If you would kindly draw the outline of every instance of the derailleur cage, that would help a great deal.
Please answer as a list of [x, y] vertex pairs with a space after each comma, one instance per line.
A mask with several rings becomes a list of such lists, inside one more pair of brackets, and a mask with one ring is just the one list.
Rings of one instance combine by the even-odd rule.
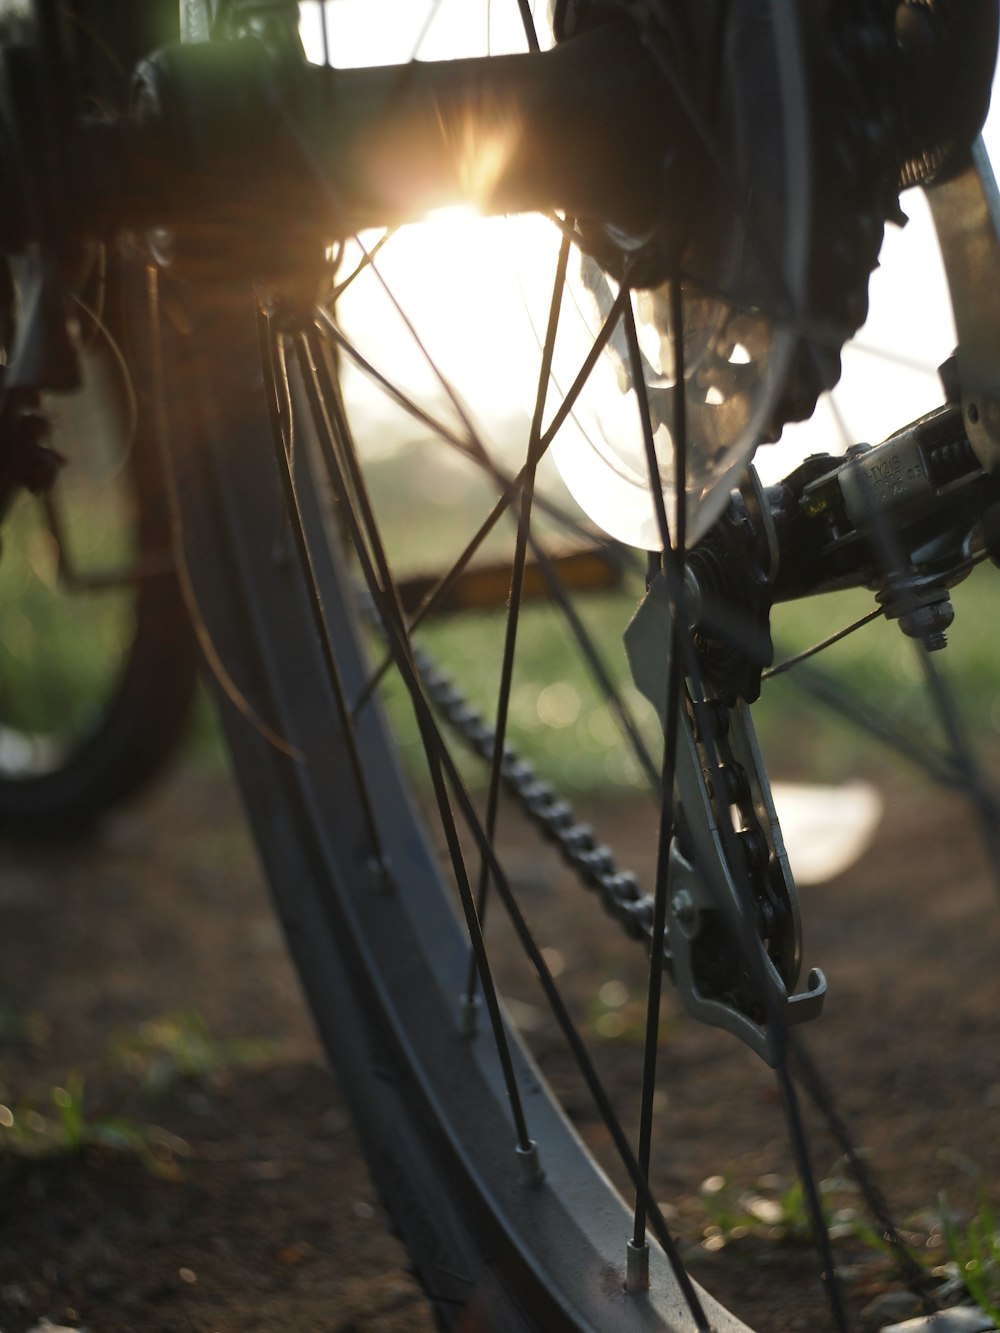
[[[801, 930], [795, 889], [748, 708], [742, 701], [730, 706], [715, 697], [680, 710], [675, 778], [680, 827], [670, 851], [667, 886], [669, 943], [675, 981], [685, 1008], [700, 1021], [729, 1030], [772, 1066], [779, 1059], [781, 1036], [771, 1018], [780, 1014], [786, 1026], [820, 1016], [827, 986], [821, 971], [811, 969], [805, 991], [795, 994], [801, 963]], [[657, 574], [625, 633], [625, 646], [636, 688], [652, 703], [665, 726], [672, 614], [664, 574]]]

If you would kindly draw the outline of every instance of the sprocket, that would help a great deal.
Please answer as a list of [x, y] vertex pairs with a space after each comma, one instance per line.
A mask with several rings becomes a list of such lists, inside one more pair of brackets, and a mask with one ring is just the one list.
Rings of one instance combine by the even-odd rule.
[[900, 88], [901, 110], [901, 185], [910, 186], [947, 177], [964, 164], [969, 146], [983, 124], [988, 107], [998, 45], [998, 7], [994, 0], [902, 0], [896, 11], [896, 33], [901, 67]]
[[842, 347], [867, 319], [869, 277], [877, 265], [886, 219], [901, 220], [898, 201], [899, 160], [898, 71], [891, 4], [883, 0], [836, 0], [821, 7], [801, 6], [809, 88], [814, 179], [813, 218], [803, 336], [797, 347], [783, 394], [777, 402], [767, 438], [777, 440], [785, 424], [810, 417], [821, 394], [840, 380]]
[[[750, 365], [737, 368], [742, 381], [763, 380], [773, 346], [753, 321], [761, 317], [800, 334], [758, 437], [776, 441], [786, 423], [810, 417], [820, 394], [839, 381], [841, 348], [867, 318], [869, 277], [876, 266], [886, 220], [902, 221], [898, 191], [961, 158], [985, 115], [996, 40], [995, 0], [827, 0], [796, 6], [801, 42], [813, 192], [804, 291], [794, 311], [777, 309], [778, 302], [762, 296], [760, 274], [733, 262], [734, 250], [746, 240], [719, 215], [735, 208], [731, 191], [703, 183], [713, 172], [709, 156], [693, 171], [690, 152], [669, 167], [662, 226], [644, 238], [622, 237], [596, 225], [583, 229], [584, 242], [605, 270], [635, 286], [654, 287], [680, 268], [685, 274], [685, 338], [702, 349], [697, 382], [689, 379], [688, 394], [697, 402], [745, 396], [745, 386], [734, 387], [733, 346], [747, 349]], [[779, 143], [783, 128], [767, 110], [741, 145], [738, 121], [757, 112], [745, 89], [729, 94], [718, 58], [707, 58], [716, 24], [766, 7], [652, 0], [555, 0], [554, 27], [558, 39], [595, 24], [616, 20], [639, 26], [650, 50], [682, 80], [689, 103], [711, 120], [712, 133], [760, 199], [782, 183], [760, 141]], [[720, 458], [747, 416], [706, 411], [699, 424]], [[670, 389], [651, 402], [654, 419], [670, 422]], [[742, 75], [748, 88], [765, 81], [774, 71], [761, 68]], [[741, 41], [741, 60], [752, 62], [763, 48]], [[679, 200], [679, 185], [687, 188], [687, 200]]]

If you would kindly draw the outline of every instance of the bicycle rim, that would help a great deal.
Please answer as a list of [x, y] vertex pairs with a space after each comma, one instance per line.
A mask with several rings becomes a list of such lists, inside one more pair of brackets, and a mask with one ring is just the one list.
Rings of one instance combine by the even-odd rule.
[[[372, 565], [371, 586], [384, 626], [392, 636], [395, 589], [379, 577], [376, 541], [364, 524], [363, 484], [351, 475], [341, 373], [355, 344], [338, 339], [336, 308], [317, 345], [314, 323], [275, 306], [266, 329], [263, 385], [253, 368], [260, 353], [260, 312], [250, 294], [234, 289], [198, 294], [163, 288], [151, 311], [164, 440], [170, 451], [187, 576], [248, 806], [280, 912], [313, 1008], [352, 1105], [377, 1179], [438, 1312], [448, 1322], [480, 1317], [497, 1328], [738, 1327], [654, 1247], [649, 1296], [625, 1291], [625, 1249], [632, 1218], [546, 1093], [537, 1072], [509, 1029], [505, 1038], [531, 1139], [521, 1147], [493, 1032], [464, 1033], [461, 1000], [469, 968], [469, 936], [456, 926], [452, 897], [394, 755], [395, 742], [372, 701], [349, 717], [373, 680], [345, 542], [323, 496], [331, 487], [344, 527], [359, 526], [353, 559]], [[463, 796], [434, 737], [435, 724], [416, 704], [417, 724], [435, 772], [462, 816]], [[453, 423], [463, 424], [463, 410], [440, 381]], [[309, 383], [309, 363], [326, 355], [326, 376]], [[538, 1143], [543, 1178], [538, 1180], [530, 1144]], [[405, 638], [395, 668], [407, 674]], [[175, 382], [187, 386], [183, 402], [170, 389]], [[467, 827], [454, 838], [479, 841]]]

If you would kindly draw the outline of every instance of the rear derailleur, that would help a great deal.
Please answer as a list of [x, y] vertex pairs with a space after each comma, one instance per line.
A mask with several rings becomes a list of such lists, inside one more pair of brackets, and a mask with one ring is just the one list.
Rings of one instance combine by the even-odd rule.
[[[777, 1060], [786, 1026], [820, 1015], [826, 988], [822, 973], [812, 970], [800, 994], [801, 928], [796, 891], [748, 708], [760, 695], [762, 673], [774, 657], [768, 620], [773, 603], [846, 587], [870, 587], [885, 616], [931, 651], [942, 648], [953, 613], [949, 593], [984, 553], [1000, 564], [1000, 473], [986, 472], [966, 432], [961, 405], [955, 400], [874, 446], [856, 445], [843, 457], [813, 455], [779, 484], [763, 489], [753, 474], [706, 537], [686, 555], [682, 587], [658, 571], [624, 637], [634, 682], [666, 722], [671, 643], [686, 643], [679, 668], [685, 683], [679, 719], [675, 781], [676, 833], [670, 850], [667, 889], [667, 924], [674, 979], [686, 1008], [701, 1020], [735, 1034], [771, 1064]], [[682, 622], [674, 638], [673, 616]]]

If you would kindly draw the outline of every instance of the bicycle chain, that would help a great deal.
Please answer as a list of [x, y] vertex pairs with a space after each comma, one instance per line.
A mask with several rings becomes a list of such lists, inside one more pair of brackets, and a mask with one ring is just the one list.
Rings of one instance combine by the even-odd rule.
[[[643, 893], [633, 872], [618, 870], [613, 850], [597, 842], [590, 826], [577, 821], [570, 802], [557, 796], [551, 783], [540, 779], [533, 764], [507, 742], [500, 770], [504, 786], [547, 840], [554, 842], [563, 858], [588, 890], [599, 892], [605, 910], [620, 923], [632, 939], [651, 938], [653, 927], [653, 896]], [[756, 816], [745, 773], [726, 743], [729, 707], [715, 700], [705, 700], [694, 708], [701, 720], [709, 715], [716, 746], [719, 762], [711, 776], [732, 800], [746, 825], [737, 836], [747, 858], [752, 895], [759, 908], [758, 930], [773, 914], [772, 893], [763, 881], [768, 840]], [[794, 1054], [805, 1089], [844, 1152], [868, 1208], [911, 1279], [923, 1271], [887, 1210], [880, 1188], [855, 1147], [832, 1096], [803, 1047], [797, 1043]], [[492, 759], [496, 738], [494, 730], [426, 650], [413, 644], [412, 661], [432, 706], [471, 751], [487, 762]], [[383, 638], [385, 630], [368, 594], [359, 598], [365, 617]], [[669, 971], [672, 961], [668, 940], [664, 941], [664, 959]], [[932, 1307], [920, 1286], [921, 1296], [929, 1313]]]
[[[534, 764], [507, 741], [501, 764], [502, 784], [524, 814], [557, 849], [561, 857], [588, 891], [598, 893], [604, 910], [634, 939], [652, 938], [654, 901], [651, 893], [644, 893], [634, 872], [619, 869], [614, 851], [596, 838], [593, 827], [578, 820], [569, 799], [558, 795], [552, 783], [540, 777]], [[703, 719], [706, 709], [711, 711], [718, 763], [711, 777], [741, 813], [742, 827], [736, 836], [746, 858], [752, 896], [758, 916], [757, 925], [764, 936], [772, 939], [780, 933], [786, 906], [777, 899], [768, 881], [769, 842], [754, 807], [746, 774], [725, 743], [729, 709], [716, 701], [708, 701], [698, 709]], [[494, 729], [426, 650], [413, 644], [413, 663], [431, 704], [467, 748], [486, 762], [492, 761], [496, 738]], [[664, 943], [664, 956], [669, 968], [672, 960], [668, 941]]]
[[[556, 793], [552, 784], [540, 778], [533, 763], [508, 742], [505, 746], [500, 770], [503, 785], [532, 823], [538, 827], [544, 837], [555, 844], [562, 857], [588, 890], [599, 893], [605, 910], [618, 921], [632, 938], [652, 937], [653, 895], [643, 894], [633, 872], [619, 870], [612, 849], [597, 842], [592, 827], [577, 820], [570, 802]], [[431, 704], [468, 748], [488, 763], [492, 760], [496, 741], [495, 730], [469, 702], [448, 675], [424, 649], [413, 646], [413, 662]]]
[[[503, 786], [545, 838], [555, 844], [562, 857], [588, 890], [598, 892], [605, 910], [621, 924], [629, 936], [636, 939], [652, 936], [653, 896], [643, 893], [633, 872], [619, 870], [612, 849], [597, 842], [592, 827], [578, 821], [569, 801], [558, 796], [552, 784], [540, 778], [532, 762], [523, 756], [509, 742], [504, 745], [501, 773]], [[422, 686], [433, 707], [470, 750], [486, 762], [492, 762], [496, 740], [495, 730], [466, 698], [453, 681], [426, 650], [411, 642], [412, 661]], [[387, 636], [370, 594], [358, 590], [358, 600], [363, 616], [384, 642]], [[665, 956], [669, 964], [669, 951], [665, 946]]]
[[[778, 861], [779, 853], [760, 816], [749, 774], [735, 753], [733, 732], [741, 724], [735, 708], [713, 697], [687, 703], [702, 764], [703, 779], [716, 810], [720, 828], [724, 819], [733, 824], [733, 844], [742, 856], [742, 865], [729, 865], [733, 878], [743, 878], [754, 931], [788, 991], [793, 991], [798, 980], [801, 960], [799, 926], [793, 886], [785, 882]], [[762, 1001], [753, 988], [746, 962], [724, 935], [710, 931], [705, 944], [715, 955], [710, 968], [717, 998], [730, 1007], [763, 1021]], [[682, 848], [685, 840], [683, 818], [679, 827]], [[700, 964], [708, 972], [706, 955], [703, 949]]]

